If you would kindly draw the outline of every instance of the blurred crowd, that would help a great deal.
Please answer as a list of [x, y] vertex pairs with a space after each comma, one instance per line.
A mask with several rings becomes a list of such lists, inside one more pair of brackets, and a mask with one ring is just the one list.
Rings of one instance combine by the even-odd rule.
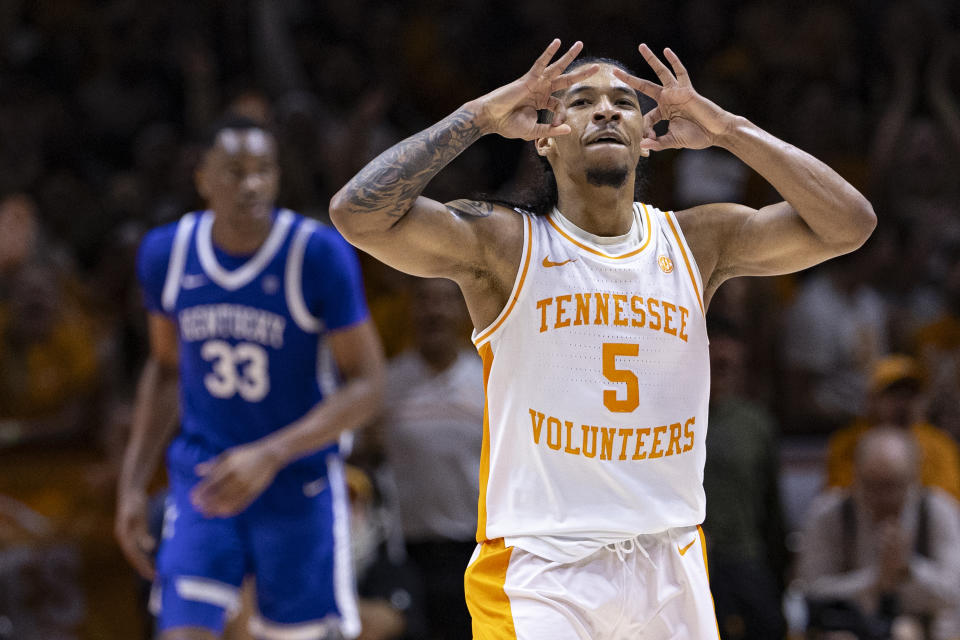
[[[716, 597], [724, 638], [771, 638], [809, 626], [849, 637], [953, 637], [939, 611], [960, 607], [960, 579], [943, 578], [940, 591], [896, 597], [914, 554], [953, 570], [957, 558], [937, 555], [960, 527], [960, 455], [960, 5], [949, 0], [820, 0], [803, 4], [781, 0], [541, 0], [444, 3], [437, 0], [206, 0], [6, 0], [0, 4], [0, 586], [0, 617], [0, 638], [136, 637], [139, 611], [127, 570], [110, 542], [113, 476], [128, 424], [134, 383], [148, 346], [132, 261], [143, 232], [200, 205], [192, 183], [200, 133], [227, 110], [267, 123], [278, 136], [282, 169], [281, 204], [322, 220], [329, 197], [377, 152], [523, 72], [551, 37], [584, 41], [588, 54], [618, 57], [646, 76], [635, 45], [672, 46], [702, 94], [823, 160], [869, 197], [880, 226], [862, 250], [797, 275], [728, 281], [712, 302], [715, 380], [706, 483], [710, 508], [704, 530], [717, 532], [710, 552], [735, 597]], [[477, 374], [456, 348], [423, 342], [447, 323], [465, 346], [464, 318], [410, 317], [410, 299], [444, 297], [364, 256], [368, 299], [399, 383], [419, 390], [424, 407], [444, 398], [463, 422], [482, 408]], [[403, 439], [438, 417], [414, 408], [384, 418], [357, 462], [373, 488], [354, 492], [386, 505], [375, 529], [381, 543], [398, 537], [425, 580], [427, 602], [444, 597], [438, 558], [458, 558], [470, 545], [471, 523], [416, 515], [418, 491], [434, 481], [403, 487]], [[709, 201], [737, 201], [757, 208], [778, 199], [772, 188], [724, 151], [654, 154], [646, 200], [663, 209], [680, 209]], [[511, 192], [535, 166], [529, 146], [493, 138], [481, 140], [443, 171], [426, 191], [436, 199]], [[813, 493], [834, 488], [817, 498], [784, 495], [779, 480], [804, 474], [783, 453], [791, 448], [813, 452]], [[451, 447], [448, 476], [463, 471], [463, 492], [472, 492], [469, 425]], [[772, 600], [775, 612], [786, 589], [787, 615], [758, 619], [749, 614]], [[452, 381], [471, 385], [474, 402], [437, 392]], [[840, 556], [810, 558], [813, 531]], [[440, 496], [454, 512], [476, 502], [475, 494]], [[870, 495], [897, 493], [899, 504], [872, 505]], [[864, 473], [879, 467], [896, 474], [881, 479]], [[914, 596], [938, 607], [911, 609]], [[860, 539], [883, 528], [882, 540]], [[18, 570], [34, 582], [3, 575]], [[803, 611], [789, 605], [799, 592]]]

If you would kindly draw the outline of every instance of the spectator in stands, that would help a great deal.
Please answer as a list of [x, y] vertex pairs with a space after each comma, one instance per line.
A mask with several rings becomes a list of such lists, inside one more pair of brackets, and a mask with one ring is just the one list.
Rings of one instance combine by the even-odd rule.
[[869, 386], [870, 393], [868, 412], [852, 424], [834, 434], [829, 440], [827, 466], [827, 485], [834, 487], [845, 487], [851, 484], [855, 471], [854, 452], [860, 439], [872, 429], [882, 425], [911, 433], [920, 451], [920, 480], [923, 485], [940, 488], [960, 499], [960, 452], [956, 443], [949, 434], [924, 420], [922, 405], [924, 376], [916, 360], [908, 356], [897, 354], [880, 359], [872, 369]]
[[358, 467], [349, 465], [346, 475], [351, 507], [351, 546], [357, 583], [362, 631], [358, 640], [428, 640], [424, 596], [424, 584], [418, 567], [410, 561], [403, 549], [402, 533], [390, 522], [394, 515], [385, 505], [376, 475], [369, 475]]
[[782, 335], [787, 396], [785, 418], [790, 418], [792, 431], [825, 433], [843, 425], [864, 410], [869, 364], [888, 351], [887, 332], [888, 310], [879, 293], [866, 282], [873, 265], [874, 240], [870, 240], [861, 250], [835, 259], [817, 267], [802, 284], [793, 303], [785, 312], [785, 329]]
[[11, 280], [8, 296], [0, 302], [0, 446], [24, 441], [77, 435], [85, 427], [98, 426], [96, 418], [100, 365], [92, 319], [72, 296], [69, 287], [50, 265], [34, 262], [21, 267]]
[[847, 631], [862, 639], [891, 638], [893, 624], [923, 628], [924, 636], [936, 640], [951, 640], [960, 636], [960, 509], [952, 498], [936, 488], [922, 488], [919, 481], [919, 449], [907, 432], [893, 427], [877, 427], [864, 436], [856, 447], [854, 485], [848, 490], [833, 490], [821, 496], [813, 505], [806, 524], [797, 574], [810, 603], [810, 627], [822, 631]]
[[940, 291], [943, 296], [944, 307], [939, 315], [918, 330], [915, 335], [916, 347], [926, 370], [930, 372], [930, 386], [928, 410], [934, 422], [952, 434], [954, 438], [960, 438], [960, 238], [948, 245], [945, 253], [944, 275]]
[[463, 590], [463, 574], [476, 545], [475, 539], [484, 408], [482, 362], [466, 340], [466, 309], [456, 283], [443, 279], [417, 279], [413, 284], [411, 316], [415, 346], [390, 361], [383, 416], [379, 431], [386, 460], [395, 477], [400, 516], [409, 556], [422, 572], [427, 590], [427, 614], [431, 638], [457, 640], [471, 636], [471, 627]]
[[782, 638], [785, 630], [780, 612], [781, 573], [785, 563], [784, 530], [779, 500], [777, 426], [769, 412], [744, 393], [746, 346], [738, 328], [722, 317], [713, 317], [708, 321], [711, 367], [710, 427], [707, 441], [707, 460], [704, 475], [704, 487], [707, 497], [707, 515], [703, 526], [708, 546], [710, 576], [719, 626], [724, 639], [772, 640]]
[[[9, 283], [11, 277], [29, 260], [33, 257], [37, 248], [39, 235], [36, 208], [31, 198], [25, 194], [16, 193], [0, 199], [0, 282]], [[0, 289], [0, 298], [7, 292]]]

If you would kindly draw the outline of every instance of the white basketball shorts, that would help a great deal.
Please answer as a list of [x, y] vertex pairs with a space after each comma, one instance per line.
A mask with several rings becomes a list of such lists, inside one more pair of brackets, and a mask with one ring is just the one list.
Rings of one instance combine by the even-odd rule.
[[717, 640], [719, 636], [709, 582], [703, 533], [699, 526], [672, 529], [655, 535], [644, 535], [602, 548], [581, 560], [570, 563], [553, 562], [515, 547], [505, 547], [502, 538], [478, 545], [465, 574], [466, 600], [472, 616], [474, 640]]

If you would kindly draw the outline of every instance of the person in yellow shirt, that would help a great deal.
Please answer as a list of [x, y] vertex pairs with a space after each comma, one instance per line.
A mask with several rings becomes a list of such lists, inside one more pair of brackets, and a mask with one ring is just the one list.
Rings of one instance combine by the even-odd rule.
[[0, 300], [0, 447], [22, 441], [71, 435], [96, 422], [95, 412], [101, 372], [93, 321], [78, 302], [71, 300], [56, 270], [47, 265], [31, 263], [22, 267], [11, 280], [9, 294]]
[[918, 362], [909, 356], [898, 354], [882, 358], [874, 366], [870, 377], [867, 415], [857, 419], [849, 426], [834, 433], [828, 442], [827, 485], [833, 487], [848, 487], [853, 481], [854, 451], [860, 438], [869, 430], [880, 425], [891, 426], [911, 431], [921, 452], [921, 483], [926, 486], [939, 487], [960, 500], [960, 449], [954, 439], [945, 431], [927, 422], [922, 414], [921, 405], [924, 377]]

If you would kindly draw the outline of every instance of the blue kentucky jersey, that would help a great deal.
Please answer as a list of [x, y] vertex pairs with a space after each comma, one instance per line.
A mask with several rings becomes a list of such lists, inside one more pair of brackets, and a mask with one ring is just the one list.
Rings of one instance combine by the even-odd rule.
[[[182, 430], [167, 454], [172, 470], [192, 474], [193, 465], [233, 446], [254, 441], [297, 420], [336, 389], [339, 378], [325, 339], [327, 332], [352, 325], [367, 317], [358, 261], [351, 247], [333, 229], [283, 209], [275, 212], [271, 233], [253, 256], [231, 256], [214, 247], [212, 239], [213, 212], [188, 213], [177, 222], [151, 231], [142, 242], [138, 257], [138, 273], [148, 310], [169, 316], [178, 327], [181, 413]], [[324, 454], [337, 450], [335, 445], [290, 465], [311, 474], [323, 469]]]

